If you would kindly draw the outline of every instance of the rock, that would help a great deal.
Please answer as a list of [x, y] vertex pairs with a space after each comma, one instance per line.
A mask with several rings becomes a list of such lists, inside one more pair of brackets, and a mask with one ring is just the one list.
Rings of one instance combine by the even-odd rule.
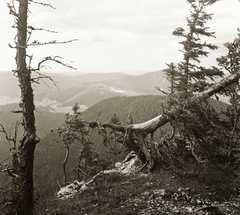
[[118, 173], [126, 175], [136, 174], [134, 173], [138, 172], [142, 165], [142, 161], [141, 161], [136, 153], [132, 151], [126, 157], [122, 162], [117, 162], [115, 165], [116, 168], [109, 170], [105, 170], [100, 172], [94, 176], [93, 177], [90, 181], [86, 182], [82, 181], [81, 182], [77, 181], [77, 180], [70, 184], [64, 187], [63, 187], [58, 191], [57, 196], [58, 198], [63, 199], [72, 198], [75, 194], [87, 189], [87, 186], [103, 175], [108, 174]]
[[87, 189], [87, 187], [84, 181], [80, 182], [76, 180], [74, 182], [64, 187], [63, 187], [58, 191], [57, 196], [58, 198], [63, 199], [72, 198], [75, 194], [79, 192]]
[[122, 162], [117, 162], [115, 165], [117, 172], [122, 173], [120, 174], [129, 175], [138, 172], [142, 165], [142, 161], [141, 161], [136, 153], [132, 151], [133, 152], [130, 152]]
[[159, 190], [154, 190], [153, 193], [154, 195], [163, 196], [167, 193], [166, 192], [165, 189], [157, 189]]
[[185, 210], [186, 208], [186, 212], [191, 213], [193, 213], [193, 209], [190, 207], [186, 207]]

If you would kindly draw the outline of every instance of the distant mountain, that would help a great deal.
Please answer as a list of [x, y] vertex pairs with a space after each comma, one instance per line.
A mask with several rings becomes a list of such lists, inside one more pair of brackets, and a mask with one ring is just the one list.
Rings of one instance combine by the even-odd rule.
[[[38, 82], [41, 84], [33, 84], [34, 91], [35, 95], [38, 95], [42, 93], [60, 91], [67, 89], [77, 84], [87, 82], [98, 81], [102, 81], [108, 79], [115, 79], [120, 78], [126, 75], [125, 73], [112, 73], [108, 74], [100, 73], [96, 73], [84, 74], [82, 73], [78, 75], [73, 75], [65, 73], [66, 74], [50, 73], [45, 73], [47, 77], [48, 76], [51, 77], [54, 82], [55, 82], [56, 86], [54, 85], [52, 81], [51, 81], [46, 78], [42, 79], [42, 81]], [[12, 72], [0, 72], [0, 96], [6, 96], [11, 98], [20, 95], [17, 77], [14, 76]]]
[[[156, 91], [156, 86], [161, 86], [164, 90], [168, 87], [163, 75], [162, 71], [159, 71], [137, 76], [133, 76], [127, 75], [115, 77], [112, 75], [104, 74], [104, 77], [108, 76], [108, 79], [95, 80], [95, 79], [84, 82], [80, 82], [66, 89], [57, 92], [53, 92], [43, 93], [36, 96], [36, 99], [41, 101], [47, 98], [53, 101], [60, 102], [64, 106], [71, 106], [77, 102], [82, 105], [89, 107], [93, 105], [102, 100], [113, 97], [118, 96], [125, 96], [148, 95], [157, 95], [161, 94], [157, 89]], [[99, 79], [101, 76], [99, 73]]]
[[[156, 88], [157, 86], [167, 90], [168, 84], [161, 71], [157, 71], [135, 76], [124, 74], [126, 73], [112, 73], [108, 74], [102, 73], [83, 74], [75, 76], [72, 76], [60, 74], [48, 74], [56, 82], [56, 86], [50, 81], [45, 78], [43, 83], [34, 86], [35, 102], [36, 106], [40, 106], [46, 108], [53, 112], [66, 112], [74, 103], [78, 102], [84, 110], [102, 100], [117, 96], [126, 96], [149, 95], [157, 95], [161, 94]], [[17, 102], [19, 99], [20, 94], [17, 79], [10, 73], [0, 73], [0, 103], [3, 104]]]

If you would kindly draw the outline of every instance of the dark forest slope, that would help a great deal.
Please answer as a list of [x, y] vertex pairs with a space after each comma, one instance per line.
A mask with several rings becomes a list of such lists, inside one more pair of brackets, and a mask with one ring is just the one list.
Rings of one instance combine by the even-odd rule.
[[[104, 100], [93, 106], [84, 112], [81, 115], [84, 120], [91, 121], [95, 121], [100, 111], [98, 122], [105, 122], [110, 121], [112, 115], [116, 113], [123, 125], [127, 119], [128, 113], [131, 113], [134, 123], [144, 122], [162, 113], [162, 103], [166, 105], [166, 97], [162, 96], [135, 96], [133, 97], [117, 97]], [[62, 182], [63, 177], [62, 166], [65, 154], [65, 150], [63, 145], [59, 143], [56, 143], [57, 135], [53, 133], [48, 133], [41, 141], [36, 150], [35, 158], [35, 184], [42, 195], [52, 196], [51, 195], [58, 190], [57, 182]], [[69, 177], [69, 182], [73, 181], [76, 177], [74, 170], [78, 161], [78, 156], [81, 149], [80, 145], [72, 144], [70, 150], [70, 158], [67, 166]], [[109, 162], [114, 162], [109, 152], [109, 148], [103, 145], [103, 141], [97, 130], [95, 130], [90, 140], [95, 143], [95, 148], [102, 158], [107, 158]], [[159, 129], [155, 136], [156, 139], [160, 138], [162, 133], [170, 132], [169, 126], [168, 124]], [[208, 101], [216, 108], [220, 110], [226, 107], [226, 105], [215, 100]]]
[[[100, 111], [102, 111], [98, 120], [100, 122], [105, 122], [110, 121], [112, 115], [116, 113], [122, 122], [126, 121], [128, 112], [131, 112], [135, 123], [144, 121], [156, 116], [161, 113], [161, 103], [166, 101], [165, 97], [161, 96], [137, 96], [133, 97], [116, 97], [102, 101], [82, 113], [82, 118], [89, 121], [94, 121], [97, 117]], [[56, 143], [57, 135], [49, 132], [40, 142], [36, 149], [35, 158], [35, 180], [36, 186], [40, 189], [42, 194], [51, 195], [58, 189], [57, 183], [58, 181], [62, 182], [63, 177], [62, 166], [65, 154], [65, 150], [63, 145], [59, 143]], [[69, 181], [72, 181], [76, 176], [73, 169], [76, 167], [78, 160], [78, 156], [81, 149], [80, 145], [72, 144], [70, 150], [70, 158], [67, 166], [69, 173]], [[99, 152], [101, 157], [109, 157], [109, 148], [102, 144], [102, 137], [98, 135], [98, 131], [94, 130], [91, 141], [95, 143], [95, 149]], [[45, 187], [47, 181], [48, 186]], [[59, 124], [54, 127], [57, 128]]]
[[[59, 114], [49, 113], [43, 109], [39, 109], [36, 113], [36, 121], [38, 134], [41, 138], [41, 142], [36, 146], [34, 174], [35, 182], [35, 186], [41, 195], [46, 196], [52, 196], [58, 189], [57, 182], [61, 183], [63, 178], [62, 167], [63, 159], [64, 161], [65, 151], [64, 146], [60, 143], [56, 143], [57, 135], [48, 131], [52, 128], [56, 128], [64, 122], [64, 114]], [[162, 96], [152, 96], [116, 97], [104, 100], [98, 103], [82, 113], [82, 119], [89, 121], [94, 121], [101, 112], [97, 122], [105, 122], [110, 121], [112, 115], [116, 113], [123, 125], [127, 119], [127, 116], [130, 112], [134, 123], [144, 122], [162, 113], [162, 102], [166, 107], [166, 97]], [[81, 146], [73, 143], [70, 150], [70, 159], [67, 167], [69, 174], [69, 182], [73, 181], [76, 177], [74, 170], [75, 166], [77, 165], [79, 152], [81, 151]], [[114, 162], [109, 152], [109, 148], [102, 144], [102, 137], [99, 135], [97, 130], [94, 130], [91, 141], [95, 143], [95, 148], [102, 158], [108, 158], [108, 162]], [[16, 109], [17, 105], [1, 106], [2, 115], [1, 116], [1, 123], [5, 124], [9, 129], [19, 117], [20, 115], [11, 113], [11, 110]], [[0, 144], [2, 158], [9, 154], [8, 146], [2, 134], [1, 137], [1, 146]], [[225, 104], [212, 99], [208, 101], [216, 108], [220, 110], [227, 107]], [[162, 127], [155, 135], [156, 140], [161, 137], [162, 133], [170, 132], [168, 124]]]

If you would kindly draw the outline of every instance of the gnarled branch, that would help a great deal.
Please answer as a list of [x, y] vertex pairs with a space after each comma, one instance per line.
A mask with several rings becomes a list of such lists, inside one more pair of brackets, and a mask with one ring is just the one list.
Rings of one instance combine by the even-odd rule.
[[[165, 111], [165, 113], [159, 115], [154, 118], [142, 123], [137, 124], [123, 125], [117, 125], [110, 123], [106, 123], [102, 124], [103, 128], [110, 128], [120, 132], [125, 133], [128, 128], [131, 128], [131, 132], [136, 136], [137, 142], [138, 147], [145, 156], [145, 157], [147, 161], [147, 166], [150, 171], [154, 166], [154, 162], [155, 162], [153, 155], [150, 153], [150, 149], [147, 144], [148, 144], [145, 139], [148, 134], [152, 134], [159, 128], [169, 122], [173, 118], [177, 115], [182, 114], [182, 110], [176, 106], [175, 108], [173, 105], [169, 111]], [[222, 80], [204, 92], [196, 95], [189, 99], [188, 103], [199, 101], [203, 101], [215, 94], [220, 92], [229, 85], [238, 81], [240, 77], [240, 70], [238, 73], [232, 74]]]

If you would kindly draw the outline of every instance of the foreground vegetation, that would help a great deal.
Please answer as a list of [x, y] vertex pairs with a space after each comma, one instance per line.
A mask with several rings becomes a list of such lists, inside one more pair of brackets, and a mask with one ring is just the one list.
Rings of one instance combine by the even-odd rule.
[[[178, 176], [171, 171], [160, 168], [152, 174], [141, 173], [134, 176], [123, 176], [118, 174], [108, 175], [96, 181], [94, 187], [82, 192], [74, 197], [66, 200], [61, 200], [54, 198], [47, 202], [45, 206], [37, 207], [37, 214], [61, 215], [84, 214], [92, 215], [99, 214], [147, 214], [199, 214], [229, 214], [238, 215], [240, 211], [239, 206], [239, 196], [232, 196], [232, 187], [224, 188], [224, 184], [230, 181], [226, 175], [222, 178], [220, 184], [218, 179], [214, 180], [216, 184], [209, 184], [209, 179], [204, 180], [197, 177], [193, 178], [182, 178]], [[231, 198], [227, 197], [231, 192]], [[209, 177], [209, 175], [204, 176]]]
[[[182, 210], [186, 208], [198, 209], [210, 205], [219, 206], [223, 211], [230, 210], [235, 212], [231, 214], [238, 214], [237, 207], [234, 206], [238, 200], [239, 196], [239, 179], [238, 181], [239, 170], [237, 167], [223, 166], [220, 162], [207, 161], [200, 164], [192, 154], [190, 149], [185, 147], [184, 143], [179, 141], [177, 145], [168, 148], [167, 145], [162, 144], [162, 158], [151, 174], [146, 174], [146, 169], [139, 173], [144, 177], [133, 176], [126, 177], [118, 175], [102, 178], [92, 190], [88, 190], [71, 199], [65, 201], [56, 199], [55, 195], [59, 188], [57, 183], [64, 185], [62, 166], [65, 154], [65, 149], [62, 144], [54, 142], [59, 138], [51, 133], [43, 139], [42, 144], [36, 152], [36, 163], [35, 184], [40, 197], [36, 213], [57, 214], [122, 214], [125, 207], [124, 214], [137, 214], [146, 209], [145, 215], [151, 206], [153, 211], [147, 214], [172, 214], [173, 207], [176, 212], [181, 210], [181, 214], [187, 214]], [[124, 123], [127, 120], [121, 120], [127, 118], [125, 114], [132, 108], [138, 107], [142, 103], [138, 113], [132, 112], [132, 118], [140, 122], [153, 117], [159, 114], [158, 110], [161, 103], [166, 104], [166, 97], [160, 96], [139, 96], [137, 97], [118, 97], [102, 101], [88, 110], [84, 112], [81, 116], [86, 119], [92, 119], [93, 113], [98, 114], [98, 110], [103, 110], [98, 120], [105, 121], [110, 121], [113, 115], [118, 116], [119, 120]], [[112, 168], [116, 161], [122, 161], [127, 152], [127, 148], [119, 148], [123, 150], [116, 155], [114, 150], [114, 137], [109, 146], [104, 146], [102, 138], [95, 129], [90, 139], [97, 143], [92, 147], [99, 155], [99, 159], [105, 159], [105, 162], [95, 164], [96, 171]], [[78, 177], [75, 170], [77, 165], [79, 152], [82, 150], [81, 145], [74, 143], [70, 147], [70, 156], [67, 166], [68, 184]], [[172, 130], [169, 124], [159, 130], [155, 135], [155, 140], [160, 141], [170, 135]], [[210, 99], [209, 104], [220, 112], [227, 111], [227, 105], [221, 102]], [[186, 202], [184, 197], [174, 201], [172, 195], [180, 192], [179, 189], [186, 189], [189, 196], [185, 198], [191, 198], [192, 202]], [[163, 197], [157, 193], [159, 189], [164, 189], [166, 193]], [[140, 198], [142, 204], [136, 204]], [[231, 206], [224, 205], [227, 201]], [[48, 185], [44, 186], [47, 179]], [[148, 193], [146, 198], [143, 193]], [[52, 157], [52, 151], [56, 153]], [[152, 193], [154, 197], [150, 198]], [[166, 202], [161, 203], [162, 200]]]

